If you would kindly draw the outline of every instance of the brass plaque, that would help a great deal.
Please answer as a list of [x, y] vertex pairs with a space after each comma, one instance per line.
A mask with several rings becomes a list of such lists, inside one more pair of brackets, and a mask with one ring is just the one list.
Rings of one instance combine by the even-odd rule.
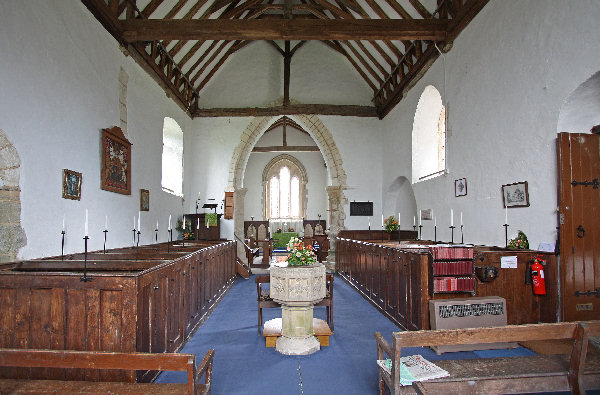
[[593, 310], [593, 304], [591, 303], [586, 303], [584, 304], [576, 304], [576, 311], [589, 311]]

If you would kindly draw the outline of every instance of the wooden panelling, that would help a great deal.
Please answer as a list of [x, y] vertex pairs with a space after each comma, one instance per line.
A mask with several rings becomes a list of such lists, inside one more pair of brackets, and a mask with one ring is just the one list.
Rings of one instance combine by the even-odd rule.
[[[64, 262], [53, 260], [40, 260], [3, 265], [0, 269], [0, 299], [3, 311], [0, 315], [0, 348], [18, 348], [65, 349], [89, 351], [150, 352], [163, 353], [177, 351], [199, 323], [205, 318], [219, 298], [229, 289], [235, 278], [235, 243], [230, 241], [215, 245], [187, 244], [187, 254], [179, 254], [173, 260], [151, 259], [151, 252], [140, 253], [134, 249], [121, 249], [117, 255], [119, 260], [114, 262], [100, 261], [108, 264], [121, 265], [121, 271], [113, 271], [87, 269], [92, 281], [82, 283], [79, 262], [69, 255]], [[155, 375], [155, 371], [141, 371], [136, 375], [131, 371], [36, 368], [26, 369], [2, 368], [0, 377], [80, 380], [135, 381], [151, 381]], [[150, 257], [146, 260], [134, 260], [136, 255]], [[72, 266], [72, 272], [65, 271], [64, 266]], [[158, 250], [157, 255], [163, 256], [166, 252]], [[158, 249], [166, 250], [166, 245], [160, 245]], [[58, 271], [58, 265], [63, 265], [63, 271]], [[178, 250], [176, 245], [169, 249]], [[127, 254], [130, 260], [123, 260]]]
[[[406, 250], [359, 241], [337, 238], [336, 267], [341, 276], [394, 323], [404, 329], [410, 330], [429, 329], [429, 318], [428, 303], [430, 299], [445, 299], [470, 297], [468, 293], [438, 294], [431, 296], [429, 278], [432, 259], [426, 250]], [[490, 283], [478, 282], [475, 296], [500, 296], [506, 299], [508, 324], [521, 324], [543, 322], [556, 322], [558, 309], [558, 291], [557, 284], [558, 276], [556, 255], [522, 250], [517, 251], [484, 247], [475, 247], [476, 265], [487, 265], [497, 267], [499, 271], [498, 277]], [[528, 264], [537, 255], [542, 255], [547, 261], [545, 269], [547, 294], [541, 296], [533, 294], [531, 285], [525, 284], [525, 277]], [[518, 257], [518, 269], [500, 269], [501, 256], [514, 255]]]

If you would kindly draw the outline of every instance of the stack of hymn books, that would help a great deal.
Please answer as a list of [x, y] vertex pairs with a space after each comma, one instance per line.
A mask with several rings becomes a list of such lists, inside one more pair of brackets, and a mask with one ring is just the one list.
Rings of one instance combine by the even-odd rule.
[[[448, 372], [427, 360], [420, 355], [413, 355], [400, 358], [400, 384], [404, 386], [410, 385], [415, 381], [422, 381], [449, 376]], [[383, 360], [377, 360], [377, 364], [389, 374], [391, 375], [392, 362], [390, 358]]]

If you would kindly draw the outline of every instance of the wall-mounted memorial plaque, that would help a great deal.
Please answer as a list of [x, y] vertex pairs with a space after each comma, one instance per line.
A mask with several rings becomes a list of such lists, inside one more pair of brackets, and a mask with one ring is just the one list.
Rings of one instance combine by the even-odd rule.
[[350, 202], [350, 216], [373, 216], [373, 202]]

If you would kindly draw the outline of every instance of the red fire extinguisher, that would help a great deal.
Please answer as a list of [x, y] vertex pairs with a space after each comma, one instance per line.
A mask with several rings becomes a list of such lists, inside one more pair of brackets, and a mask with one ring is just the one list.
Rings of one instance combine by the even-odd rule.
[[537, 256], [534, 258], [534, 262], [531, 266], [531, 270], [533, 286], [533, 290], [534, 294], [539, 295], [545, 295], [546, 293], [544, 270], [542, 263], [545, 263], [545, 260], [541, 257]]

